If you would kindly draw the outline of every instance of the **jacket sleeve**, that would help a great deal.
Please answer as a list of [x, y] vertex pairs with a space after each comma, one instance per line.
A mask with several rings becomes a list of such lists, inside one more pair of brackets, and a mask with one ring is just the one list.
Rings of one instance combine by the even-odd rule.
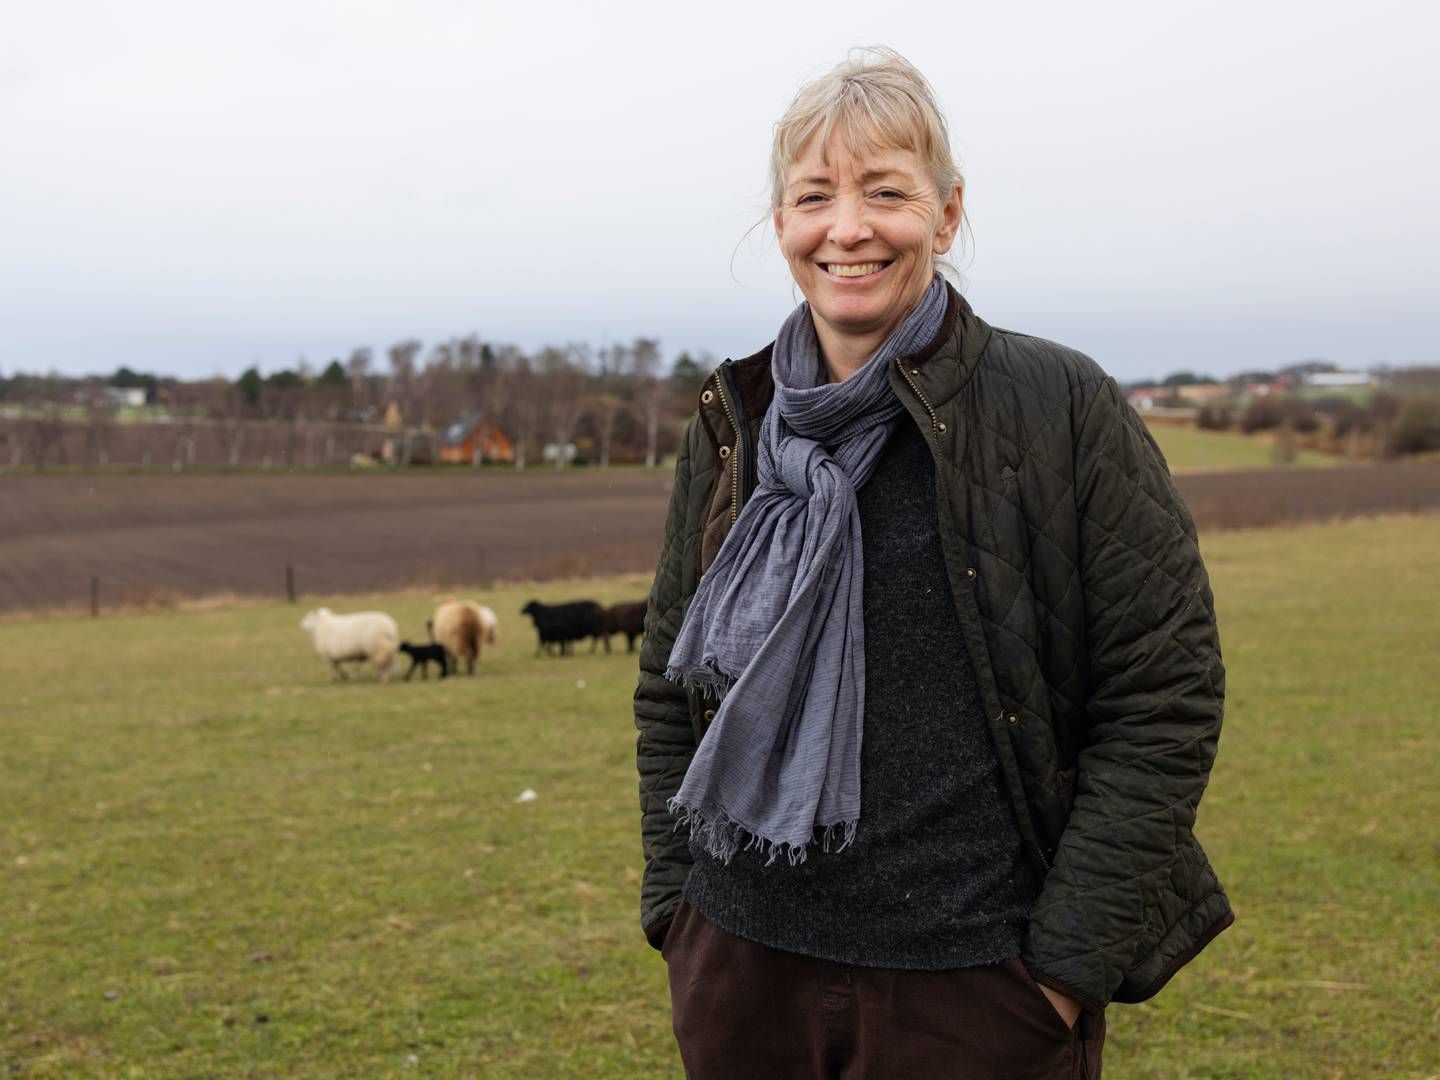
[[687, 568], [698, 559], [688, 520], [691, 490], [692, 448], [700, 430], [692, 421], [679, 454], [660, 557], [647, 608], [638, 682], [634, 697], [644, 868], [641, 889], [641, 923], [650, 944], [659, 949], [676, 908], [691, 864], [686, 833], [675, 830], [675, 821], [666, 804], [679, 788], [696, 748], [686, 691], [663, 676], [693, 588]]
[[[1141, 986], [1125, 985], [1122, 1000], [1139, 1000], [1152, 993], [1231, 918], [1213, 873], [1174, 873], [1178, 866], [1204, 857], [1191, 832], [1214, 757], [1222, 718], [1224, 679], [1212, 595], [1197, 543], [1195, 528], [1157, 446], [1114, 382], [1108, 379], [1076, 400], [1075, 488], [1089, 681], [1086, 741], [1078, 757], [1072, 811], [1032, 915], [1023, 958], [1036, 979], [1091, 1006], [1102, 1006], [1118, 994], [1140, 957], [1153, 957]], [[1178, 941], [1194, 947], [1188, 955], [1179, 955]]]

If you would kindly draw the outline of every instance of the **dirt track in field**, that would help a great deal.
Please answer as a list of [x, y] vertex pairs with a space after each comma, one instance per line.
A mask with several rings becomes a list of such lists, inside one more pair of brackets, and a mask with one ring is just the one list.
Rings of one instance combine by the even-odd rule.
[[[221, 593], [284, 596], [285, 566], [293, 565], [300, 594], [356, 592], [411, 585], [483, 584], [495, 580], [552, 579], [654, 569], [670, 486], [668, 474], [622, 471], [613, 473], [369, 475], [13, 475], [0, 477], [0, 613], [87, 605], [91, 576], [99, 577], [102, 608]], [[1440, 511], [1440, 462], [1349, 468], [1184, 474], [1177, 480], [1200, 529], [1262, 526], [1379, 513]]]

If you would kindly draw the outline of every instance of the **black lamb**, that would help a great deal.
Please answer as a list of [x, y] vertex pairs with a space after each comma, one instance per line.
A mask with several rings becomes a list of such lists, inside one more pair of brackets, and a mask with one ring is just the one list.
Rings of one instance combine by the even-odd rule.
[[440, 679], [449, 675], [449, 663], [444, 647], [437, 644], [414, 644], [402, 641], [398, 650], [410, 658], [410, 666], [403, 678], [408, 682], [416, 667], [420, 667], [423, 679], [428, 679], [428, 667], [430, 662], [438, 663], [440, 670]]

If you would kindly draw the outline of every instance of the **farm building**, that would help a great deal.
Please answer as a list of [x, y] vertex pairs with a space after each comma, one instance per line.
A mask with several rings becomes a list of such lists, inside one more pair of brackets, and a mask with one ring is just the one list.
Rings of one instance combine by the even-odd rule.
[[1127, 400], [1137, 411], [1146, 412], [1168, 407], [1188, 409], [1227, 401], [1235, 395], [1232, 388], [1226, 383], [1197, 383], [1174, 386], [1137, 386], [1127, 392]]
[[385, 437], [380, 450], [381, 460], [389, 464], [398, 465], [429, 465], [435, 463], [434, 438], [428, 432], [410, 430]]
[[1243, 395], [1249, 397], [1267, 397], [1273, 394], [1284, 394], [1289, 388], [1288, 384], [1278, 380], [1265, 382], [1248, 382], [1243, 385]]
[[1184, 385], [1176, 388], [1177, 395], [1188, 405], [1199, 405], [1212, 404], [1227, 400], [1233, 396], [1233, 390], [1225, 383], [1197, 383], [1190, 385]]
[[439, 460], [443, 463], [469, 464], [484, 461], [514, 462], [514, 447], [507, 435], [494, 423], [474, 417], [460, 419], [446, 428], [440, 440], [439, 451]]
[[1304, 378], [1304, 385], [1308, 388], [1330, 388], [1367, 387], [1373, 384], [1374, 380], [1368, 373], [1362, 372], [1337, 371], [1333, 372], [1320, 372], [1307, 374]]
[[131, 387], [104, 386], [103, 391], [107, 403], [115, 407], [128, 408], [143, 408], [146, 403], [146, 392], [143, 388]]

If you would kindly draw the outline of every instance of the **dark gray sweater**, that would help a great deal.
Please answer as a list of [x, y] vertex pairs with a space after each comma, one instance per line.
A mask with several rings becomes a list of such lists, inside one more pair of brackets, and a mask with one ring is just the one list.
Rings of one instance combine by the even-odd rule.
[[945, 569], [938, 531], [933, 458], [917, 427], [902, 417], [870, 480], [858, 494], [863, 536], [866, 688], [861, 761], [861, 810], [855, 842], [837, 854], [812, 849], [805, 863], [793, 867], [783, 858], [768, 866], [758, 852], [740, 852], [725, 866], [691, 843], [693, 863], [684, 897], [706, 918], [731, 933], [775, 948], [855, 965], [940, 970], [991, 963], [1015, 956], [1037, 885], [1023, 855], [1012, 811], [1001, 790], [999, 769]]

